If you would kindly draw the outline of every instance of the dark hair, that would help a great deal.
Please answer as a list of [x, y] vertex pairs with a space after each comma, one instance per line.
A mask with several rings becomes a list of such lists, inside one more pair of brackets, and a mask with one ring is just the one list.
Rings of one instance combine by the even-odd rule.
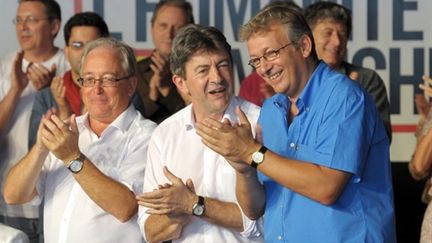
[[352, 27], [352, 23], [351, 10], [339, 4], [331, 2], [317, 2], [309, 6], [304, 10], [305, 17], [312, 30], [316, 24], [320, 21], [327, 19], [331, 19], [337, 22], [340, 22], [345, 25], [347, 32], [347, 37], [349, 37], [351, 33]]
[[173, 41], [172, 51], [170, 58], [171, 72], [184, 78], [186, 74], [185, 66], [190, 57], [197, 53], [205, 51], [216, 52], [226, 52], [229, 56], [231, 64], [232, 62], [231, 47], [228, 43], [225, 37], [219, 30], [214, 27], [207, 27], [195, 24], [190, 24], [180, 29]]
[[102, 17], [100, 17], [97, 13], [91, 12], [81, 12], [83, 13], [78, 13], [74, 15], [68, 20], [63, 29], [64, 33], [65, 44], [68, 45], [71, 34], [73, 28], [79, 26], [84, 26], [95, 27], [99, 32], [100, 37], [108, 37], [109, 35], [109, 30], [107, 25], [105, 22]]
[[58, 3], [54, 0], [20, 0], [19, 3], [26, 2], [38, 2], [42, 3], [45, 7], [47, 18], [48, 16], [49, 21], [53, 21], [55, 19], [61, 21], [61, 9]]
[[183, 10], [186, 16], [186, 24], [193, 24], [195, 23], [193, 13], [192, 6], [188, 1], [182, 0], [161, 0], [156, 4], [151, 20], [152, 26], [154, 22], [161, 7], [166, 6], [174, 6], [179, 8]]

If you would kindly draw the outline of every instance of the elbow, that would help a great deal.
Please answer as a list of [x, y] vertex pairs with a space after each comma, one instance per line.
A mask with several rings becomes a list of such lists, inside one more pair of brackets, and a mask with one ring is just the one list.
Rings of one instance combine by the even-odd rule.
[[429, 171], [421, 165], [419, 165], [415, 163], [410, 162], [409, 165], [409, 170], [412, 177], [416, 180], [420, 180], [426, 178], [429, 173]]
[[136, 215], [138, 211], [138, 207], [136, 203], [133, 207], [124, 208], [121, 212], [119, 212], [115, 215], [114, 215], [120, 222], [125, 223], [129, 221], [130, 219]]
[[314, 199], [320, 203], [327, 206], [330, 206], [337, 202], [341, 193], [341, 190], [340, 190], [336, 188], [327, 188], [327, 190], [323, 190], [320, 194], [315, 197]]

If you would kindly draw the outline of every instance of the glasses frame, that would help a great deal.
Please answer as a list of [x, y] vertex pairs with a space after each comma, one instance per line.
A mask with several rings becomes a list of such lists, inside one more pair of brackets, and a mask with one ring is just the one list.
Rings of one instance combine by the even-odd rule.
[[43, 20], [50, 20], [53, 18], [49, 17], [44, 17], [40, 18], [33, 16], [27, 16], [23, 19], [17, 16], [13, 18], [12, 21], [13, 24], [16, 25], [27, 24], [25, 25], [31, 24], [29, 25], [35, 24]]
[[290, 45], [294, 44], [294, 42], [289, 42], [291, 43], [288, 43], [279, 48], [268, 51], [261, 56], [256, 58], [253, 58], [249, 60], [248, 65], [256, 69], [256, 68], [260, 67], [261, 63], [261, 59], [263, 58], [267, 61], [273, 61], [280, 57], [280, 51], [289, 46]]
[[104, 85], [103, 78], [104, 77], [94, 78], [93, 84], [89, 86], [90, 85], [84, 85], [84, 79], [83, 77], [79, 77], [77, 80], [82, 87], [95, 87], [96, 85], [96, 81], [99, 81], [102, 88], [103, 87], [116, 87], [119, 81], [131, 78], [133, 75], [134, 74], [130, 74], [128, 75], [123, 77], [117, 78], [114, 79], [114, 83], [112, 83], [116, 85]]

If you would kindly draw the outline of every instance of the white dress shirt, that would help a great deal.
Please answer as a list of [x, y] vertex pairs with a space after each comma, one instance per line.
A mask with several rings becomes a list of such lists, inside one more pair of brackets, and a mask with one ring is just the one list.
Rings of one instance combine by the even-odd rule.
[[[152, 136], [149, 145], [147, 165], [144, 180], [144, 192], [150, 192], [161, 184], [169, 182], [163, 173], [163, 167], [167, 166], [170, 171], [185, 182], [188, 178], [192, 179], [197, 195], [217, 199], [221, 201], [237, 203], [235, 191], [236, 178], [235, 171], [222, 156], [207, 147], [201, 142], [201, 138], [196, 133], [192, 111], [191, 104], [167, 119], [158, 126]], [[240, 232], [211, 223], [198, 217], [193, 216], [191, 221], [184, 227], [180, 239], [172, 241], [176, 242], [263, 242], [260, 224], [247, 218], [244, 214], [243, 221], [244, 231]], [[223, 117], [228, 119], [232, 122], [237, 122], [238, 118], [235, 114], [235, 107], [239, 106], [247, 116], [254, 130], [259, 113], [259, 107], [237, 97], [233, 97]], [[138, 222], [144, 236], [143, 227], [149, 215], [144, 211], [148, 209], [140, 205]]]
[[[31, 113], [34, 100], [37, 91], [30, 81], [22, 93], [12, 117], [2, 134], [0, 134], [0, 188], [3, 188], [4, 183], [7, 174], [11, 167], [17, 163], [28, 151], [28, 135]], [[33, 218], [38, 218], [39, 211], [37, 206], [30, 205], [29, 203], [18, 205], [8, 205], [4, 202], [3, 195], [3, 189], [1, 189], [0, 200], [0, 215], [12, 217]], [[11, 75], [13, 63], [17, 53], [12, 53], [4, 58], [1, 62], [0, 71], [0, 101], [2, 101], [9, 91], [11, 84]], [[58, 49], [57, 53], [51, 58], [41, 64], [48, 69], [51, 69], [51, 65], [55, 63], [57, 68], [56, 75], [63, 75], [63, 73], [70, 69], [69, 65], [62, 50]], [[22, 65], [23, 72], [26, 72], [29, 62], [24, 59]]]
[[[60, 160], [50, 153], [45, 161], [37, 188], [39, 195], [44, 196], [44, 220], [45, 242], [50, 243], [111, 242], [115, 243], [122, 242], [134, 243], [143, 241], [139, 228], [136, 222], [136, 215], [127, 222], [121, 222], [98, 206], [86, 193], [74, 178], [72, 174]], [[156, 124], [142, 117], [131, 104], [117, 119], [104, 130], [100, 137], [93, 133], [88, 124], [88, 114], [76, 118], [79, 132], [79, 146], [82, 153], [104, 174], [122, 183], [135, 193], [140, 192], [142, 188], [148, 142]]]

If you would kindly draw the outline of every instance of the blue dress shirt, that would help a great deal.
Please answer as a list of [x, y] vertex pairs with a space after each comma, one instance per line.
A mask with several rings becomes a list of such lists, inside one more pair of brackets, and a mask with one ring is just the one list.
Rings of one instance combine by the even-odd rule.
[[391, 180], [391, 169], [389, 157], [389, 142], [381, 119], [370, 96], [357, 84], [344, 75], [331, 70], [325, 63], [320, 62], [296, 102], [299, 112], [289, 125], [288, 122], [290, 101], [284, 94], [278, 94], [266, 100], [261, 111], [259, 121], [262, 131], [264, 145], [272, 151], [285, 157], [351, 173], [351, 177], [337, 201], [331, 205], [325, 205], [297, 193], [279, 184], [260, 172], [258, 177], [264, 185], [266, 194], [266, 205], [264, 219], [264, 234], [266, 242], [321, 242], [395, 242], [395, 233], [393, 195]]

